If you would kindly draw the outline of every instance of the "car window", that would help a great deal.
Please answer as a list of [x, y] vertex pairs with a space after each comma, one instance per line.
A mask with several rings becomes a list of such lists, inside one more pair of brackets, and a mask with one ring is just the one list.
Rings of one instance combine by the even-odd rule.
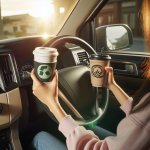
[[76, 4], [77, 4], [78, 0], [67, 0], [63, 1], [57, 0], [1, 0], [0, 3], [0, 39], [4, 39], [17, 37], [24, 36], [41, 35], [41, 34], [45, 36], [48, 35], [56, 35], [72, 11]]
[[140, 15], [141, 1], [137, 0], [129, 0], [131, 1], [123, 0], [110, 0], [105, 6], [99, 13], [96, 17], [95, 20], [95, 28], [105, 25], [112, 24], [127, 24], [131, 29], [133, 33], [133, 45], [128, 49], [122, 51], [137, 52], [135, 53], [140, 52], [138, 53], [148, 52], [147, 46], [146, 46], [143, 35], [142, 24], [140, 20]]

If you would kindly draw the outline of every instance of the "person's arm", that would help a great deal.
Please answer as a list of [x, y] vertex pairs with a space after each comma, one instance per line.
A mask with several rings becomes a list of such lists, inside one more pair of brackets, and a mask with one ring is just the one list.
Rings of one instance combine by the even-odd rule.
[[[33, 80], [33, 93], [40, 101], [46, 105], [47, 105], [50, 110], [54, 115], [59, 122], [59, 130], [63, 133], [66, 138], [66, 139], [68, 150], [89, 150], [87, 149], [96, 150], [109, 150], [116, 145], [114, 142], [114, 144], [110, 141], [107, 142], [107, 140], [100, 140], [92, 131], [88, 130], [86, 130], [83, 126], [79, 126], [71, 117], [67, 115], [59, 103], [58, 98], [58, 76], [57, 71], [52, 81], [47, 83], [43, 83], [38, 80], [34, 74], [34, 71], [32, 71], [31, 76]], [[116, 138], [115, 140], [117, 143], [121, 143], [121, 140], [120, 140]], [[110, 147], [108, 146], [111, 145]]]
[[53, 80], [50, 82], [48, 82], [44, 83], [39, 81], [36, 77], [34, 73], [34, 70], [32, 70], [31, 75], [31, 77], [33, 81], [33, 88], [32, 86], [33, 93], [41, 102], [45, 104], [54, 115], [58, 121], [59, 122], [66, 116], [67, 116], [66, 112], [64, 111], [60, 105], [59, 101], [58, 100], [58, 74], [56, 70], [55, 73]]
[[127, 95], [129, 94], [125, 93], [125, 91], [115, 82], [113, 72], [113, 68], [111, 67], [106, 67], [105, 69], [108, 77], [106, 82], [106, 86], [110, 89], [120, 104], [121, 105], [125, 104], [126, 102], [131, 100], [133, 99], [129, 96]]
[[128, 94], [115, 82], [113, 72], [113, 68], [111, 67], [106, 67], [105, 70], [106, 70], [107, 78], [105, 82], [105, 86], [109, 88], [109, 90], [111, 90], [114, 95], [119, 103], [120, 103], [121, 107], [120, 107], [126, 114], [127, 115], [131, 112], [132, 106], [132, 101], [133, 101], [132, 97], [128, 96]]
[[[68, 150], [122, 150], [126, 149], [135, 150], [139, 149], [140, 146], [142, 148], [140, 149], [145, 149], [146, 143], [149, 144], [149, 132], [145, 131], [147, 130], [146, 126], [144, 129], [142, 124], [137, 121], [135, 124], [135, 120], [130, 117], [126, 118], [119, 123], [117, 130], [117, 135], [115, 136], [109, 136], [107, 137], [103, 140], [99, 139], [92, 131], [88, 130], [87, 131], [84, 127], [76, 125], [75, 121], [71, 118], [72, 117], [67, 116], [60, 122], [59, 126], [59, 130], [63, 133], [66, 138], [66, 141]], [[143, 142], [143, 139], [147, 139], [145, 140]], [[148, 148], [148, 146], [147, 144], [147, 148]]]
[[59, 122], [64, 118], [67, 116], [66, 112], [64, 111], [59, 103], [57, 103], [52, 107], [54, 108], [50, 108], [49, 106], [50, 111], [54, 114], [58, 122]]
[[[59, 125], [59, 131], [61, 131], [66, 138], [66, 142], [68, 150], [90, 150], [88, 149], [93, 150], [100, 150], [100, 148], [99, 147], [95, 148], [94, 149], [94, 145], [96, 146], [97, 141], [99, 143], [103, 143], [103, 141], [98, 138], [91, 130], [86, 130], [83, 126], [79, 126], [74, 120], [71, 116], [66, 116], [66, 117], [62, 119]], [[105, 148], [107, 148], [107, 145], [105, 145]]]

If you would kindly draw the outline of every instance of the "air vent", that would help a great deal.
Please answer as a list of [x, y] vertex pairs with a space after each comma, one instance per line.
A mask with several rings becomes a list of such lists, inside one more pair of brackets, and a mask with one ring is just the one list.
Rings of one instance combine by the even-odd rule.
[[86, 52], [79, 52], [77, 53], [79, 60], [80, 64], [83, 63], [83, 62], [88, 60], [88, 56]]
[[1, 83], [2, 87], [4, 90], [10, 86], [12, 86], [12, 84], [17, 82], [15, 73], [14, 68], [12, 62], [13, 64], [11, 57], [11, 55], [9, 54], [1, 54], [0, 57], [0, 75]]

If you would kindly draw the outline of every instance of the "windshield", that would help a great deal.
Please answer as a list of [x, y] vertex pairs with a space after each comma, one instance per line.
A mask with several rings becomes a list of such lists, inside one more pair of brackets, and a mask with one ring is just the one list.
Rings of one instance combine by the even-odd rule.
[[0, 39], [5, 39], [19, 37], [24, 36], [41, 35], [45, 36], [52, 35], [56, 35], [70, 14], [75, 6], [77, 4], [78, 0], [0, 0]]

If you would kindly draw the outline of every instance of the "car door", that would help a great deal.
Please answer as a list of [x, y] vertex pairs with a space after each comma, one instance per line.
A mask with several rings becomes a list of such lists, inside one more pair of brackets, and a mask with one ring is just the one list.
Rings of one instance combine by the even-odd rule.
[[[124, 24], [128, 25], [131, 29], [133, 34], [133, 45], [128, 48], [124, 49], [120, 49], [117, 51], [106, 51], [111, 57], [111, 65], [113, 68], [116, 82], [131, 96], [134, 97], [137, 95], [137, 92], [141, 87], [145, 81], [145, 69], [149, 60], [149, 53], [147, 52], [147, 48], [144, 41], [140, 19], [139, 15], [141, 6], [140, 1], [133, 0], [129, 1], [123, 0], [111, 0], [106, 3], [102, 3], [99, 8], [96, 9], [95, 14], [91, 15], [92, 17], [82, 26], [85, 27], [81, 29], [79, 34], [81, 38], [85, 39], [88, 42], [93, 45], [93, 46], [99, 54], [100, 50], [98, 46], [101, 41], [96, 39], [96, 29], [105, 25], [118, 24]], [[109, 106], [106, 114], [102, 121], [99, 122], [99, 125], [116, 133], [117, 125], [122, 118], [126, 115], [121, 111], [120, 106], [113, 94], [110, 91], [109, 100]]]

